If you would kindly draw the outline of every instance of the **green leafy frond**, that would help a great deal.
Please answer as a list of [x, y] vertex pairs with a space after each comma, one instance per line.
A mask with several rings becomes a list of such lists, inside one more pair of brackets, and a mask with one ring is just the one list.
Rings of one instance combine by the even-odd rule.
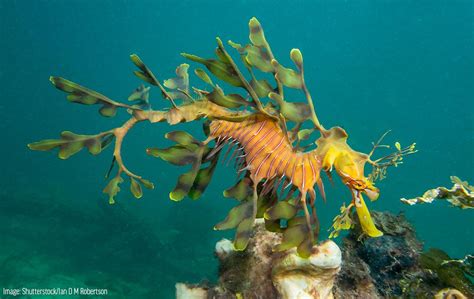
[[188, 73], [189, 65], [187, 64], [182, 64], [177, 67], [176, 72], [176, 77], [169, 79], [165, 80], [163, 84], [166, 88], [172, 90], [167, 93], [175, 100], [183, 100], [189, 102], [193, 102], [194, 100], [189, 93], [189, 77]]
[[[143, 62], [138, 55], [134, 54], [133, 53], [130, 57], [130, 58], [135, 65], [139, 68], [139, 71], [134, 71], [134, 74], [139, 78], [153, 85], [158, 86], [162, 94], [163, 98], [164, 98], [170, 101], [173, 107], [177, 107], [172, 96], [169, 94], [156, 77], [153, 73]], [[187, 72], [187, 67], [182, 67], [182, 69], [186, 69]], [[179, 66], [178, 69], [180, 68]]]
[[104, 187], [103, 193], [105, 193], [109, 195], [109, 204], [114, 204], [116, 195], [119, 193], [120, 189], [119, 185], [122, 183], [123, 183], [123, 178], [119, 176], [117, 176], [112, 179], [109, 182], [105, 188]]
[[288, 226], [283, 232], [283, 239], [281, 243], [275, 247], [274, 251], [284, 251], [292, 248], [297, 246], [297, 252], [300, 257], [306, 258], [310, 256], [313, 244], [310, 238], [307, 236], [313, 232], [310, 232], [304, 217], [296, 217], [288, 221]]
[[240, 201], [242, 201], [246, 199], [252, 194], [251, 181], [248, 177], [244, 177], [244, 178], [240, 180], [232, 187], [228, 189], [223, 192], [224, 197], [229, 198], [234, 198]]
[[166, 138], [175, 141], [177, 144], [166, 149], [152, 148], [147, 149], [147, 153], [153, 156], [158, 157], [172, 164], [181, 166], [191, 164], [191, 169], [185, 173], [179, 176], [178, 181], [175, 187], [170, 193], [170, 198], [174, 201], [181, 201], [184, 197], [188, 196], [193, 199], [199, 198], [206, 188], [210, 181], [218, 159], [218, 154], [213, 156], [210, 160], [210, 165], [200, 168], [203, 164], [207, 163], [206, 158], [211, 149], [205, 144], [197, 140], [188, 133], [181, 131], [173, 131], [165, 135]]
[[93, 105], [98, 104], [103, 106], [99, 109], [99, 113], [103, 116], [107, 117], [111, 117], [115, 116], [117, 108], [120, 107], [130, 109], [138, 109], [125, 104], [114, 101], [103, 95], [73, 82], [60, 77], [51, 76], [50, 79], [51, 83], [58, 89], [67, 93], [68, 93], [67, 99], [71, 102], [77, 103], [85, 105]]
[[142, 84], [137, 88], [129, 95], [128, 100], [129, 101], [137, 101], [148, 102], [149, 98], [149, 95], [150, 87], [146, 87], [144, 86], [146, 85]]
[[86, 147], [91, 154], [97, 155], [110, 144], [114, 136], [111, 131], [94, 135], [81, 135], [68, 131], [62, 131], [60, 139], [48, 139], [28, 144], [28, 146], [31, 150], [42, 151], [49, 151], [59, 147], [58, 157], [61, 159], [66, 159], [79, 152], [82, 148]]
[[156, 148], [148, 148], [146, 153], [152, 156], [160, 158], [172, 164], [180, 166], [190, 164], [196, 161], [197, 156], [194, 150], [190, 150], [187, 146], [179, 145], [175, 145], [164, 149]]
[[137, 180], [136, 180], [132, 177], [130, 177], [130, 190], [134, 197], [138, 199], [139, 199], [142, 197], [143, 193], [141, 186], [138, 182]]
[[185, 53], [180, 54], [184, 57], [192, 61], [203, 64], [211, 73], [219, 79], [224, 81], [229, 84], [236, 87], [244, 87], [243, 83], [234, 69], [227, 58], [223, 56], [222, 51], [217, 48], [216, 53], [218, 59], [205, 59], [198, 56]]
[[173, 131], [165, 134], [165, 138], [166, 138], [175, 142], [180, 145], [187, 147], [191, 149], [195, 148], [197, 146], [202, 144], [201, 142], [196, 139], [190, 134], [184, 131]]
[[224, 230], [237, 228], [234, 240], [234, 246], [235, 250], [240, 251], [245, 249], [251, 236], [254, 222], [253, 215], [253, 205], [251, 200], [247, 200], [242, 202], [231, 210], [225, 220], [215, 225], [214, 230]]
[[292, 219], [297, 213], [297, 207], [288, 201], [279, 201], [277, 204], [267, 209], [264, 215], [264, 219], [270, 220], [287, 219], [285, 220]]
[[217, 155], [213, 157], [208, 166], [200, 169], [195, 179], [191, 188], [188, 193], [188, 196], [192, 199], [198, 199], [204, 192], [211, 181], [212, 177], [218, 161], [218, 155]]
[[346, 207], [344, 203], [340, 209], [340, 214], [336, 216], [333, 220], [333, 224], [331, 228], [332, 230], [329, 236], [329, 238], [337, 238], [342, 230], [347, 230], [351, 229], [354, 225], [354, 224], [350, 216], [353, 205], [353, 203]]
[[209, 85], [214, 86], [215, 86], [212, 80], [207, 73], [203, 70], [199, 68], [196, 68], [194, 72], [195, 72], [196, 76], [201, 79], [201, 80]]
[[247, 106], [252, 103], [245, 100], [241, 95], [237, 94], [233, 94], [225, 95], [223, 91], [219, 86], [215, 86], [214, 90], [206, 96], [207, 99], [212, 102], [220, 106], [228, 108], [238, 108], [243, 106]]

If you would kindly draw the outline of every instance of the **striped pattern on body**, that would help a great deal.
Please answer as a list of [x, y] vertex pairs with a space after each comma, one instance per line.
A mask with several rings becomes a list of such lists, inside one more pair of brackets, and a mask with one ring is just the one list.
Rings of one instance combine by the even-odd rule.
[[314, 151], [304, 152], [295, 151], [277, 122], [268, 118], [257, 115], [241, 122], [234, 122], [219, 120], [212, 121], [210, 128], [210, 137], [217, 139], [218, 144], [230, 142], [236, 142], [240, 145], [245, 157], [246, 167], [250, 172], [252, 180], [257, 183], [264, 179], [268, 180], [285, 177], [289, 184], [296, 186], [303, 193], [314, 190], [313, 186], [320, 181], [320, 177], [321, 163]]

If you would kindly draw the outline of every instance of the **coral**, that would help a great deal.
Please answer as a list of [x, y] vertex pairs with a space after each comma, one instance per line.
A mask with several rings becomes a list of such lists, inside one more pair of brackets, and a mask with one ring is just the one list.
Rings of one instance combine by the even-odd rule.
[[469, 185], [466, 181], [461, 181], [457, 176], [451, 176], [451, 182], [454, 184], [452, 188], [448, 189], [444, 187], [438, 187], [427, 191], [420, 197], [410, 199], [402, 198], [401, 201], [407, 204], [411, 205], [427, 203], [432, 203], [435, 199], [448, 201], [452, 206], [461, 208], [462, 209], [470, 209], [474, 208], [474, 186]]

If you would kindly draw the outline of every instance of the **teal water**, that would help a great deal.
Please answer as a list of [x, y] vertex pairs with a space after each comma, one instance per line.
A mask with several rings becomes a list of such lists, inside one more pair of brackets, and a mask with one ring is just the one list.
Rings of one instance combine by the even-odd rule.
[[[156, 188], [137, 201], [125, 190], [119, 194], [116, 205], [110, 206], [102, 190], [105, 185], [104, 175], [110, 163], [111, 149], [94, 158], [84, 151], [63, 162], [53, 154], [28, 151], [26, 144], [37, 140], [57, 137], [62, 130], [91, 134], [118, 126], [128, 117], [124, 112], [111, 119], [100, 118], [96, 108], [71, 104], [47, 81], [50, 75], [66, 77], [118, 100], [124, 100], [140, 82], [132, 73], [134, 69], [127, 56], [136, 52], [161, 79], [172, 77], [176, 66], [185, 61], [178, 53], [187, 52], [206, 57], [213, 55], [215, 36], [246, 44], [248, 35], [247, 21], [254, 15], [261, 21], [276, 57], [288, 65], [288, 52], [295, 47], [300, 48], [305, 58], [306, 81], [313, 95], [320, 120], [327, 127], [340, 124], [348, 131], [351, 147], [364, 152], [370, 151], [372, 142], [388, 129], [392, 130], [387, 142], [401, 141], [402, 145], [417, 142], [419, 153], [409, 157], [401, 167], [389, 170], [388, 178], [377, 185], [381, 190], [380, 200], [370, 204], [370, 209], [405, 213], [427, 248], [437, 246], [456, 258], [474, 252], [473, 212], [450, 208], [444, 203], [412, 207], [401, 204], [400, 198], [420, 195], [429, 188], [450, 185], [449, 176], [455, 175], [474, 184], [473, 160], [474, 130], [474, 13], [472, 1], [141, 1], [16, 1], [0, 0], [0, 83], [2, 98], [0, 105], [0, 128], [2, 133], [0, 195], [0, 287], [55, 287], [84, 286], [106, 288], [126, 298], [173, 298], [175, 282], [217, 281], [217, 262], [213, 255], [214, 243], [223, 237], [232, 237], [232, 232], [215, 232], [211, 227], [224, 218], [235, 202], [223, 198], [222, 191], [233, 184], [235, 173], [221, 164], [204, 196], [198, 201], [171, 202], [168, 197], [182, 169], [145, 155], [145, 148], [152, 146], [164, 147], [170, 143], [162, 137], [168, 130], [185, 129], [202, 138], [201, 125], [195, 122], [171, 128], [165, 124], [139, 124], [126, 138], [123, 155], [128, 167], [155, 182]], [[341, 204], [350, 200], [350, 193], [337, 181], [335, 185], [326, 184], [328, 203], [317, 206], [324, 235]], [[155, 108], [166, 105], [154, 88], [150, 97]]]

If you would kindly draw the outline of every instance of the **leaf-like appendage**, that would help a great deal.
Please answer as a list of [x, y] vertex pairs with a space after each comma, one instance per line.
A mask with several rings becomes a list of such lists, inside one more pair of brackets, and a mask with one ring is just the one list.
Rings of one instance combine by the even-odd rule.
[[252, 235], [254, 220], [252, 217], [244, 219], [237, 227], [236, 234], [234, 240], [234, 247], [236, 251], [241, 251], [245, 250]]
[[143, 184], [145, 188], [150, 189], [154, 189], [154, 184], [148, 180], [141, 178], [139, 179], [142, 184]]
[[286, 201], [279, 201], [277, 204], [266, 210], [265, 215], [264, 213], [264, 218], [270, 220], [286, 219], [290, 219], [294, 217], [295, 216], [297, 212], [297, 208], [292, 204]]
[[66, 97], [69, 101], [81, 104], [88, 105], [100, 104], [102, 106], [99, 111], [101, 115], [107, 117], [111, 117], [115, 115], [118, 107], [131, 108], [130, 106], [114, 101], [103, 95], [73, 82], [60, 77], [55, 77], [51, 76], [50, 80], [54, 86], [58, 89], [70, 94]]
[[66, 159], [80, 151], [85, 146], [91, 154], [96, 155], [100, 153], [108, 144], [110, 144], [114, 137], [113, 133], [109, 133], [93, 135], [80, 135], [67, 131], [61, 132], [61, 139], [50, 139], [32, 143], [27, 145], [31, 150], [46, 151], [59, 147], [58, 157], [61, 159]]
[[134, 178], [130, 177], [130, 190], [134, 197], [138, 199], [142, 197], [143, 194], [141, 186]]
[[210, 182], [216, 166], [218, 161], [218, 155], [215, 155], [211, 162], [207, 167], [200, 169], [192, 186], [188, 194], [189, 197], [194, 200], [199, 198], [206, 189]]
[[176, 145], [165, 149], [153, 148], [147, 148], [147, 154], [160, 158], [175, 165], [180, 165], [178, 166], [194, 163], [196, 160], [197, 156], [195, 152], [182, 145]]
[[298, 131], [297, 136], [299, 140], [307, 140], [312, 133], [313, 133], [315, 129], [303, 129]]
[[177, 67], [176, 71], [177, 77], [169, 79], [164, 81], [164, 86], [170, 89], [181, 89], [187, 91], [188, 91], [189, 87], [189, 77], [188, 73], [189, 65], [187, 64], [182, 64]]
[[253, 204], [251, 200], [248, 200], [233, 208], [229, 213], [225, 220], [221, 222], [214, 227], [215, 230], [225, 230], [230, 229], [237, 228], [234, 240], [234, 246], [235, 250], [240, 251], [245, 249], [251, 236], [254, 221], [253, 216]]
[[295, 64], [301, 73], [303, 66], [303, 57], [301, 51], [298, 49], [292, 49], [290, 53], [290, 57], [291, 59]]
[[[177, 165], [183, 165], [192, 163], [192, 167], [191, 170], [179, 176], [177, 184], [169, 195], [170, 199], [176, 201], [180, 201], [191, 192], [192, 188], [196, 182], [199, 174], [203, 158], [207, 155], [210, 150], [208, 146], [197, 140], [188, 133], [181, 131], [176, 131], [165, 134], [166, 138], [173, 140], [179, 144], [166, 149], [148, 149], [147, 152], [152, 155], [162, 158], [164, 160]], [[203, 190], [208, 183], [208, 182], [203, 186]]]
[[303, 81], [300, 73], [299, 73], [292, 69], [286, 68], [281, 65], [275, 60], [274, 61], [273, 59], [272, 64], [276, 70], [276, 74], [275, 75], [276, 79], [282, 83], [284, 85], [291, 88], [302, 89], [303, 87]]
[[275, 251], [284, 251], [292, 248], [297, 246], [302, 243], [304, 239], [307, 235], [306, 235], [305, 231], [302, 230], [300, 225], [298, 225], [293, 227], [289, 227], [284, 230], [282, 242], [275, 247]]
[[250, 86], [254, 89], [259, 98], [264, 98], [268, 97], [269, 93], [274, 91], [274, 89], [267, 80], [263, 79], [259, 80], [254, 80], [253, 78], [250, 82]]
[[165, 134], [165, 138], [166, 138], [175, 142], [183, 146], [198, 145], [202, 144], [201, 143], [200, 141], [196, 140], [193, 136], [186, 132], [182, 131], [173, 131]]
[[146, 86], [142, 84], [138, 87], [129, 95], [128, 100], [129, 101], [135, 101], [139, 100], [144, 101], [148, 101], [149, 97], [149, 93], [150, 87], [144, 87]]
[[182, 64], [177, 67], [176, 71], [177, 77], [169, 79], [164, 81], [163, 85], [169, 89], [177, 91], [168, 92], [173, 99], [192, 100], [188, 97], [189, 87], [189, 77], [188, 73], [189, 65], [187, 64]]
[[297, 246], [297, 252], [300, 257], [306, 258], [311, 255], [312, 248], [312, 244], [310, 236], [311, 233], [308, 228], [306, 221], [304, 217], [297, 217], [288, 221], [288, 227], [284, 230], [282, 243], [276, 246], [275, 251], [284, 251]]
[[333, 224], [331, 228], [332, 230], [329, 236], [329, 238], [337, 238], [342, 230], [347, 230], [353, 227], [353, 222], [350, 215], [352, 207], [350, 204], [347, 208], [344, 203], [340, 208], [341, 214], [336, 216], [333, 220]]
[[224, 197], [230, 198], [234, 198], [240, 201], [242, 201], [247, 198], [252, 194], [252, 190], [251, 185], [252, 183], [250, 179], [245, 177], [232, 187], [228, 189], [223, 192]]
[[214, 86], [214, 84], [208, 74], [203, 70], [199, 68], [198, 68], [194, 71], [196, 75], [197, 76], [203, 81], [208, 84], [212, 86]]
[[257, 47], [250, 45], [246, 45], [245, 49], [247, 53], [246, 59], [246, 63], [258, 69], [263, 72], [272, 72], [274, 71], [274, 67], [272, 66], [269, 54], [265, 49], [266, 48]]
[[117, 176], [110, 180], [106, 187], [104, 188], [103, 193], [105, 193], [109, 195], [109, 204], [114, 204], [115, 202], [115, 197], [118, 193], [120, 190], [119, 183], [120, 185], [123, 181], [123, 179], [119, 176]]
[[269, 92], [268, 97], [278, 103], [280, 107], [280, 113], [284, 116], [285, 120], [292, 121], [299, 123], [303, 122], [311, 117], [311, 112], [310, 108], [307, 104], [303, 103], [293, 103], [284, 101], [282, 97], [278, 94], [274, 92]]
[[132, 54], [131, 56], [130, 54], [130, 58], [135, 65], [141, 70], [139, 71], [134, 71], [134, 74], [141, 79], [153, 85], [158, 86], [159, 82], [151, 71], [136, 54]]
[[[309, 258], [312, 252], [312, 249], [313, 245], [311, 239], [308, 237], [304, 239], [297, 248], [297, 252], [300, 257], [305, 258]], [[308, 234], [307, 236], [309, 236]]]
[[218, 160], [218, 155], [215, 155], [213, 159], [211, 160], [211, 164], [207, 167], [200, 169], [202, 163], [203, 157], [205, 157], [209, 151], [209, 147], [203, 145], [199, 148], [196, 148], [196, 159], [190, 171], [181, 175], [176, 186], [170, 194], [170, 199], [176, 201], [180, 201], [187, 195], [192, 199], [198, 199], [204, 191], [209, 183], [211, 179], [213, 173]]
[[299, 123], [303, 122], [311, 117], [311, 110], [309, 106], [307, 104], [303, 103], [298, 103], [284, 102], [280, 107], [280, 111], [283, 116], [284, 116], [286, 120], [293, 121]]
[[227, 59], [223, 57], [221, 52], [215, 51], [218, 56], [219, 60], [213, 59], [205, 59], [194, 55], [183, 53], [182, 52], [182, 56], [195, 62], [201, 63], [213, 74], [218, 78], [234, 86], [239, 87], [245, 86], [234, 69]]
[[269, 54], [267, 48], [263, 47], [258, 47], [254, 45], [249, 44], [243, 47], [239, 44], [229, 41], [229, 44], [234, 48], [239, 51], [239, 52], [244, 58], [244, 63], [249, 67], [254, 67], [258, 69], [263, 72], [273, 72], [274, 68], [271, 63], [270, 55]]
[[269, 220], [265, 219], [265, 226], [266, 230], [273, 232], [279, 232], [279, 233], [283, 232], [283, 229], [281, 227], [280, 220]]
[[195, 180], [197, 175], [197, 171], [194, 169], [191, 170], [179, 176], [178, 181], [176, 186], [173, 190], [169, 195], [170, 199], [174, 201], [181, 201], [189, 192]]
[[215, 225], [214, 230], [224, 230], [236, 228], [245, 218], [251, 218], [253, 211], [253, 204], [250, 200], [242, 203], [236, 207], [232, 208], [225, 220]]
[[249, 29], [250, 33], [249, 38], [252, 43], [256, 46], [263, 47], [269, 44], [266, 41], [262, 27], [259, 21], [254, 17], [249, 21]]
[[246, 101], [243, 97], [238, 94], [233, 94], [225, 95], [220, 87], [216, 86], [214, 90], [209, 94], [206, 97], [208, 100], [220, 106], [228, 108], [238, 108], [238, 107], [250, 105], [250, 102]]
[[256, 218], [264, 218], [264, 215], [267, 210], [273, 206], [278, 202], [278, 199], [274, 194], [270, 193], [262, 194], [262, 192], [260, 191], [258, 199], [257, 209]]

